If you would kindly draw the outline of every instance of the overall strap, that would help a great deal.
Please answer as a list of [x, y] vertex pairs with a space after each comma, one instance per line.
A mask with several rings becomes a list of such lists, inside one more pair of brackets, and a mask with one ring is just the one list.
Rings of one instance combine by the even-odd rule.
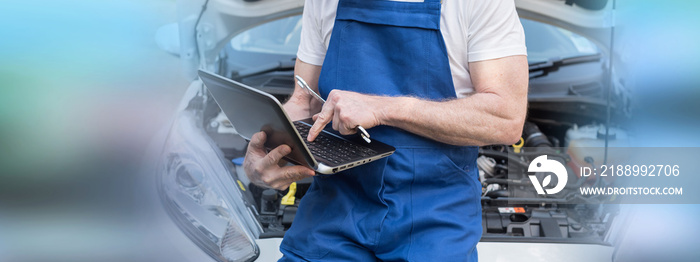
[[360, 0], [340, 0], [336, 20], [349, 20], [373, 24], [403, 27], [412, 27], [426, 29], [439, 30], [440, 26], [440, 15], [441, 5], [439, 0], [427, 0], [423, 2], [378, 1]]

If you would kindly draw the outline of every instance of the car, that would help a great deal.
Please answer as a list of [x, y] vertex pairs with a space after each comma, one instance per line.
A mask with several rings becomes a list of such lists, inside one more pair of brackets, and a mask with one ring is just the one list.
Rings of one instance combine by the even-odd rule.
[[[301, 180], [285, 192], [262, 188], [250, 183], [240, 165], [248, 144], [238, 134], [196, 75], [198, 69], [209, 71], [270, 93], [283, 102], [294, 89], [293, 70], [300, 33], [304, 0], [268, 0], [254, 1], [232, 0], [183, 0], [178, 2], [181, 11], [178, 24], [164, 27], [159, 33], [159, 46], [180, 57], [186, 75], [193, 80], [170, 124], [151, 145], [155, 160], [152, 171], [157, 177], [156, 189], [164, 210], [176, 228], [195, 246], [211, 258], [198, 258], [202, 261], [274, 261], [281, 257], [279, 246], [286, 230], [291, 226], [299, 203], [312, 180]], [[530, 65], [529, 110], [521, 144], [484, 146], [480, 148], [479, 168], [482, 191], [483, 236], [477, 247], [480, 261], [560, 261], [612, 261], [626, 216], [622, 206], [595, 202], [565, 203], [559, 195], [543, 197], [535, 194], [533, 188], [513, 183], [512, 175], [523, 175], [515, 170], [529, 165], [539, 151], [516, 152], [516, 148], [544, 148], [562, 157], [558, 160], [567, 165], [584, 165], [587, 160], [573, 157], [587, 148], [604, 148], [607, 143], [625, 145], [629, 138], [624, 125], [630, 118], [628, 93], [611, 68], [612, 55], [610, 46], [612, 1], [515, 0], [516, 7], [525, 31]], [[583, 183], [590, 182], [575, 175], [570, 178]]]

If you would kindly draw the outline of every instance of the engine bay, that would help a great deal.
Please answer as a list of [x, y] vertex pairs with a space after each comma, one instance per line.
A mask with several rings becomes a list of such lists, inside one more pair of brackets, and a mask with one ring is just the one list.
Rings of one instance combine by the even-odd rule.
[[[527, 177], [527, 168], [536, 156], [546, 153], [569, 168], [600, 160], [589, 157], [594, 153], [580, 151], [604, 146], [604, 136], [614, 132], [615, 138], [608, 137], [608, 142], [626, 144], [627, 135], [624, 130], [614, 127], [607, 128], [600, 119], [594, 116], [577, 115], [576, 103], [567, 104], [550, 110], [543, 110], [537, 105], [532, 106], [524, 127], [521, 141], [515, 145], [495, 145], [480, 147], [477, 162], [482, 190], [481, 202], [483, 235], [481, 241], [517, 241], [608, 244], [609, 229], [619, 213], [619, 205], [603, 204], [602, 200], [591, 198], [582, 203], [573, 204], [567, 199], [575, 186], [597, 182], [578, 177], [570, 171], [569, 186], [558, 194], [542, 196], [535, 194]], [[204, 101], [203, 124], [206, 132], [222, 151], [224, 156], [233, 163], [232, 172], [245, 189], [244, 198], [264, 230], [259, 238], [281, 237], [292, 224], [299, 204], [312, 182], [311, 178], [298, 181], [284, 191], [261, 188], [249, 182], [241, 166], [247, 145], [246, 141], [240, 138], [214, 101]], [[574, 107], [568, 111], [561, 108]]]

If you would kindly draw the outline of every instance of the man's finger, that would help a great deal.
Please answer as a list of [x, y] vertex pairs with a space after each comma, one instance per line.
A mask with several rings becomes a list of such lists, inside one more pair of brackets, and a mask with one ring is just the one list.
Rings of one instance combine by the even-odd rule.
[[333, 119], [331, 123], [334, 130], [339, 130], [339, 129], [341, 122], [339, 118], [339, 116], [338, 112], [334, 112]]
[[310, 129], [307, 138], [308, 141], [313, 141], [323, 129], [331, 120], [333, 116], [334, 104], [327, 102], [323, 107], [321, 112], [316, 115], [318, 115], [313, 125]]
[[263, 132], [257, 132], [252, 136], [250, 141], [248, 147], [247, 151], [251, 153], [264, 154], [265, 154], [265, 151], [264, 144], [266, 141], [266, 134]]
[[351, 135], [357, 133], [357, 130], [355, 126], [351, 127], [346, 123], [344, 123], [340, 125], [338, 131], [343, 135]]
[[290, 153], [291, 153], [291, 148], [287, 145], [281, 145], [269, 152], [264, 158], [265, 163], [269, 166], [277, 165], [277, 164], [282, 158]]
[[315, 175], [315, 171], [304, 166], [300, 166], [296, 165], [298, 166], [287, 166], [281, 169], [283, 176], [282, 175], [285, 184], [289, 184], [296, 181], [303, 179], [307, 177], [311, 177]]
[[250, 146], [252, 146], [256, 148], [263, 148], [266, 140], [266, 135], [265, 133], [261, 131], [254, 134], [251, 138], [250, 142]]

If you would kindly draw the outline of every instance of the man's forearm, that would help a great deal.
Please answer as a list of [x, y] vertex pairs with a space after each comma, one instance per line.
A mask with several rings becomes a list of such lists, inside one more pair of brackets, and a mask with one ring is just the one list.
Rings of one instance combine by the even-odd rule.
[[[302, 87], [297, 84], [295, 84], [294, 92], [290, 98], [283, 106], [288, 115], [294, 120], [298, 120], [310, 118], [314, 114], [321, 110], [321, 103], [312, 98]], [[318, 78], [322, 67], [309, 64], [297, 59], [295, 65], [295, 75], [301, 76], [312, 88], [317, 89]]]
[[444, 143], [456, 145], [474, 145], [478, 146], [492, 144], [510, 144], [516, 142], [521, 134], [526, 108], [526, 103], [520, 103], [508, 104], [508, 100], [491, 93], [478, 93], [468, 97], [444, 101], [429, 101], [411, 97], [383, 97], [384, 104], [382, 120], [382, 124], [397, 127], [422, 136]]
[[516, 142], [521, 134], [527, 109], [527, 92], [528, 78], [527, 61], [525, 56], [513, 56], [470, 63], [471, 79], [476, 92], [468, 97], [443, 101], [431, 101], [410, 97], [386, 97], [362, 94], [350, 91], [332, 90], [309, 132], [308, 140], [313, 141], [323, 127], [332, 122], [333, 128], [343, 134], [351, 134], [355, 132], [358, 125], [369, 128], [379, 125], [390, 125], [444, 143], [456, 145], [469, 145], [510, 144]]
[[527, 110], [527, 94], [528, 78], [527, 61], [525, 56], [511, 56], [498, 59], [469, 63], [471, 79], [475, 89], [475, 93], [467, 97], [445, 101], [429, 101], [406, 97], [390, 98], [384, 104], [386, 108], [379, 110], [386, 112], [381, 123], [393, 126], [445, 143], [457, 145], [470, 145], [509, 144], [516, 142], [521, 134]]

